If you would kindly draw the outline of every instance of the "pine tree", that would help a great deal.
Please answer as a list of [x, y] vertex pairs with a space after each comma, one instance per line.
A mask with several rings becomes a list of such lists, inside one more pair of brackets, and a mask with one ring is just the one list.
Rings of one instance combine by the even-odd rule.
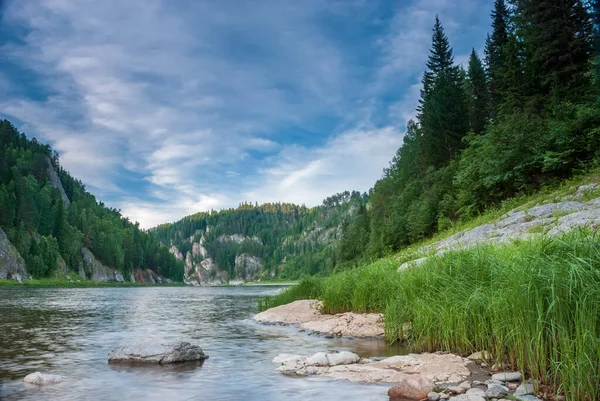
[[477, 134], [481, 134], [484, 130], [487, 123], [489, 110], [489, 95], [484, 67], [475, 49], [472, 49], [471, 55], [469, 60], [468, 75], [469, 118], [471, 130]]
[[438, 16], [436, 15], [435, 23], [433, 29], [432, 44], [428, 61], [426, 65], [427, 67], [422, 80], [423, 87], [421, 91], [421, 97], [419, 101], [419, 106], [418, 111], [420, 112], [424, 103], [434, 84], [437, 77], [443, 73], [448, 73], [456, 68], [454, 66], [453, 52], [450, 46], [449, 41], [445, 33]]
[[537, 77], [539, 84], [536, 95], [540, 97], [540, 103], [546, 103], [549, 94], [559, 101], [568, 100], [579, 102], [590, 94], [589, 70], [590, 60], [592, 56], [592, 47], [593, 27], [587, 2], [580, 0], [516, 0], [517, 8], [521, 15], [520, 34], [525, 45], [529, 64], [528, 68], [530, 72], [526, 78]]
[[485, 53], [487, 68], [487, 73], [489, 81], [489, 87], [492, 104], [494, 110], [502, 101], [502, 93], [504, 89], [503, 81], [501, 77], [501, 72], [503, 68], [504, 60], [504, 48], [508, 42], [509, 26], [509, 12], [504, 0], [495, 0], [494, 9], [491, 14], [492, 18], [492, 35], [488, 35], [486, 42]]
[[423, 83], [419, 120], [422, 128], [421, 148], [424, 165], [420, 168], [425, 169], [429, 166], [438, 167], [443, 165], [453, 158], [459, 150], [462, 137], [466, 134], [469, 128], [469, 119], [466, 95], [464, 89], [464, 81], [461, 77], [460, 69], [454, 65], [452, 50], [438, 17], [436, 17], [432, 42], [432, 46]]

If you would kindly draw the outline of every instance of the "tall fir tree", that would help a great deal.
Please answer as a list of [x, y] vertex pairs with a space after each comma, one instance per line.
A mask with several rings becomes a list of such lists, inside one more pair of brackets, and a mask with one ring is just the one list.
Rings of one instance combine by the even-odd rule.
[[450, 46], [449, 41], [440, 22], [439, 16], [436, 15], [435, 23], [433, 29], [432, 44], [428, 61], [426, 65], [427, 68], [424, 74], [422, 81], [423, 87], [421, 91], [421, 96], [419, 103], [418, 111], [420, 112], [425, 101], [432, 89], [436, 79], [441, 73], [447, 73], [455, 69], [454, 65], [453, 52]]
[[527, 81], [536, 83], [535, 92], [529, 95], [539, 98], [536, 103], [546, 105], [551, 95], [555, 101], [569, 101], [580, 102], [590, 95], [589, 67], [592, 55], [593, 25], [588, 2], [583, 0], [515, 0], [516, 6], [520, 15], [519, 32], [520, 40], [524, 43], [527, 62], [525, 68]]
[[489, 83], [489, 88], [492, 106], [493, 111], [502, 101], [502, 92], [505, 90], [501, 73], [504, 67], [505, 51], [505, 47], [508, 41], [510, 15], [506, 4], [504, 0], [495, 0], [494, 9], [491, 14], [492, 18], [492, 34], [487, 36], [485, 51], [485, 58], [487, 66], [487, 72]]
[[458, 152], [462, 138], [469, 129], [469, 123], [467, 101], [464, 88], [464, 83], [460, 69], [454, 65], [453, 51], [438, 17], [436, 16], [432, 40], [432, 45], [425, 75], [423, 81], [423, 88], [420, 103], [419, 121], [422, 129], [421, 145], [423, 165], [423, 170], [429, 166], [440, 167], [453, 158]]
[[477, 134], [481, 134], [484, 130], [488, 120], [489, 110], [489, 94], [485, 71], [482, 62], [474, 48], [472, 50], [469, 61], [468, 72], [468, 85], [469, 115], [470, 129]]

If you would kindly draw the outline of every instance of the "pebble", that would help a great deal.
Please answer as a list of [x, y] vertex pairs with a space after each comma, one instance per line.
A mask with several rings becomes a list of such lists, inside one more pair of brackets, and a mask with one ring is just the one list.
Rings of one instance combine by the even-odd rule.
[[427, 396], [427, 400], [430, 401], [436, 401], [440, 400], [441, 396], [439, 393], [435, 392], [429, 392]]
[[527, 383], [523, 383], [515, 389], [515, 391], [514, 395], [516, 396], [520, 396], [532, 394], [534, 393], [534, 388], [533, 384]]
[[492, 375], [492, 380], [507, 382], [517, 382], [522, 380], [522, 376], [521, 372], [501, 372], [503, 373], [499, 373]]
[[458, 386], [452, 386], [448, 387], [448, 390], [453, 393], [459, 395], [464, 393], [465, 391], [466, 390], [462, 387]]
[[486, 398], [496, 398], [508, 394], [509, 390], [507, 387], [497, 384], [490, 384], [488, 387], [487, 391], [485, 392], [486, 396]]

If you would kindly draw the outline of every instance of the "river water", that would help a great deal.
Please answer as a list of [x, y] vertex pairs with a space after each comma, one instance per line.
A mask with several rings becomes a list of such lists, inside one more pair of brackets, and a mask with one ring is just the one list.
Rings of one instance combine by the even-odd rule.
[[[364, 357], [390, 355], [396, 352], [379, 340], [333, 339], [305, 333], [294, 327], [258, 324], [251, 320], [259, 297], [275, 293], [276, 287], [249, 286], [245, 287], [167, 287], [50, 289], [36, 288], [0, 288], [0, 400], [294, 400], [387, 400], [387, 386], [355, 384], [320, 377], [300, 378], [285, 377], [276, 372], [271, 360], [279, 353], [294, 353], [307, 355], [332, 349], [353, 351]], [[199, 345], [211, 357], [201, 366], [127, 366], [107, 364], [107, 355], [110, 349], [118, 345], [149, 338], [183, 339]], [[23, 376], [36, 371], [64, 375], [69, 379], [59, 385], [40, 387], [23, 383]]]

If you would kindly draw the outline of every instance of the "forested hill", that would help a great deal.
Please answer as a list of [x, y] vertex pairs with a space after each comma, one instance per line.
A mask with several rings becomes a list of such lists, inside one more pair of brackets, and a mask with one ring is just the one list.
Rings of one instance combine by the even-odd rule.
[[255, 205], [244, 203], [237, 208], [189, 216], [176, 223], [162, 225], [152, 230], [161, 242], [170, 246], [172, 253], [185, 262], [186, 280], [193, 284], [220, 283], [230, 280], [256, 280], [268, 278], [296, 278], [306, 275], [331, 273], [346, 260], [352, 259], [353, 249], [348, 244], [337, 247], [340, 237], [350, 238], [354, 236], [347, 233], [349, 219], [366, 214], [367, 195], [354, 191], [334, 195], [326, 199], [321, 206], [311, 208], [285, 203]]
[[154, 236], [139, 229], [138, 225], [121, 216], [118, 210], [108, 208], [87, 191], [82, 183], [74, 178], [60, 166], [58, 154], [48, 145], [39, 143], [35, 138], [29, 139], [6, 120], [0, 120], [0, 252], [0, 278], [15, 277], [26, 278], [30, 275], [36, 278], [49, 277], [57, 273], [66, 274], [71, 270], [96, 281], [120, 281], [124, 280], [151, 281], [162, 280], [160, 276], [181, 282], [183, 276], [183, 263], [177, 261], [165, 247], [161, 246]]
[[[369, 234], [359, 238], [357, 262], [394, 252], [463, 221], [468, 221], [486, 209], [497, 206], [505, 200], [563, 180], [575, 172], [597, 167], [600, 162], [600, 79], [599, 2], [536, 0], [496, 0], [491, 15], [492, 23], [483, 58], [473, 49], [466, 69], [454, 62], [452, 47], [438, 18], [435, 22], [430, 53], [422, 81], [423, 85], [416, 120], [409, 122], [403, 145], [371, 192], [368, 216]], [[364, 226], [362, 218], [353, 224]]]

